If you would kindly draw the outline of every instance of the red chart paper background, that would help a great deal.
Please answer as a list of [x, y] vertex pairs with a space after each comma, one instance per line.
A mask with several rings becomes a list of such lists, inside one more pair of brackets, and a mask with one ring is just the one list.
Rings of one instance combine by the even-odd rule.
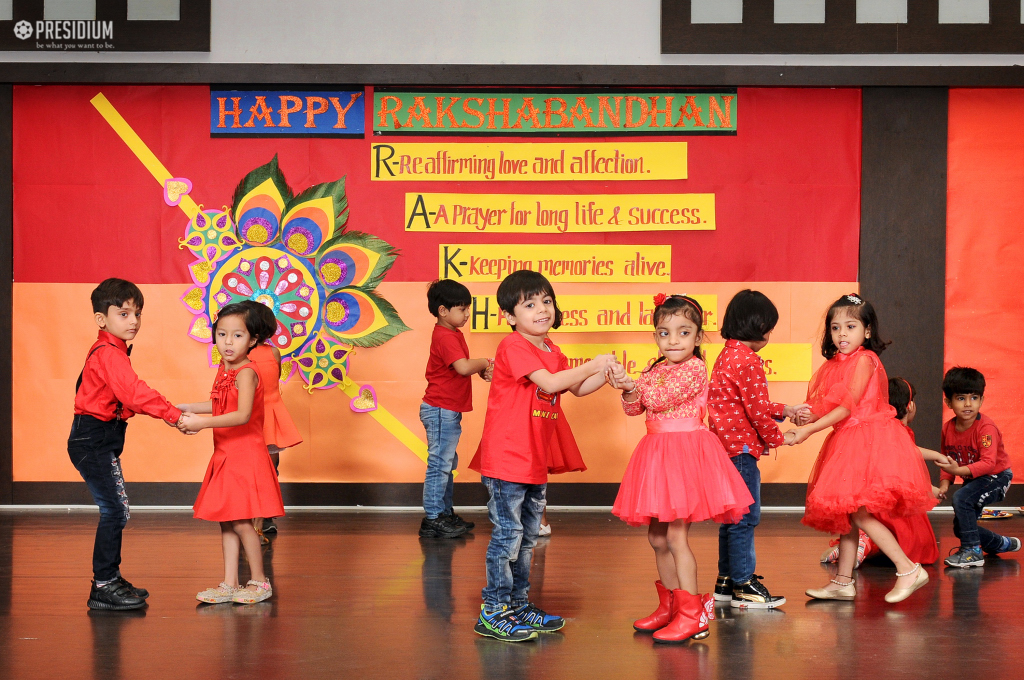
[[[781, 314], [772, 342], [813, 343], [827, 303], [856, 287], [860, 211], [860, 90], [740, 89], [739, 132], [735, 137], [647, 137], [653, 144], [678, 138], [689, 142], [689, 180], [600, 182], [452, 182], [388, 183], [370, 181], [370, 139], [210, 139], [208, 87], [200, 86], [102, 86], [16, 86], [14, 101], [14, 475], [18, 481], [77, 481], [64, 450], [75, 379], [95, 332], [88, 306], [88, 291], [101, 279], [117, 275], [140, 283], [146, 296], [145, 324], [132, 359], [140, 375], [175, 401], [196, 401], [208, 394], [213, 372], [206, 366], [206, 347], [185, 336], [190, 316], [178, 300], [189, 282], [186, 267], [193, 257], [177, 247], [187, 222], [181, 210], [164, 205], [160, 186], [88, 102], [101, 91], [170, 171], [193, 181], [192, 199], [212, 209], [228, 204], [242, 176], [276, 155], [293, 189], [346, 176], [351, 215], [347, 226], [383, 237], [404, 252], [379, 289], [412, 329], [379, 348], [357, 350], [349, 376], [359, 384], [373, 384], [383, 405], [417, 436], [423, 437], [418, 413], [432, 322], [423, 301], [425, 284], [437, 277], [438, 243], [551, 243], [670, 244], [673, 252], [673, 290], [718, 294], [722, 311], [733, 293], [751, 285], [772, 296]], [[404, 193], [414, 191], [484, 193], [715, 193], [718, 230], [701, 232], [536, 235], [405, 233], [403, 215]], [[367, 415], [352, 413], [340, 389], [306, 394], [295, 377], [282, 392], [305, 442], [282, 457], [283, 481], [421, 482], [424, 465]], [[565, 410], [591, 469], [552, 480], [570, 482], [617, 482], [643, 429], [643, 419], [623, 417], [615, 394], [605, 389], [585, 400], [568, 399]], [[201, 479], [212, 449], [207, 433], [186, 439], [151, 418], [135, 418], [125, 454], [126, 475], [134, 481], [193, 481]], [[763, 461], [764, 481], [804, 482], [817, 450], [817, 439]], [[473, 412], [466, 417], [460, 451], [465, 468], [479, 439], [488, 388], [476, 380]], [[556, 284], [559, 294], [652, 294], [666, 290], [665, 284]], [[652, 335], [638, 332], [556, 335], [558, 343], [649, 343]], [[500, 334], [468, 333], [472, 356], [493, 356]], [[789, 404], [803, 400], [805, 383], [771, 383], [772, 398]], [[432, 138], [428, 141], [517, 142], [518, 138]], [[496, 283], [474, 283], [473, 294], [494, 294]], [[471, 482], [477, 475], [464, 470], [458, 479]]]
[[994, 419], [1001, 431], [1014, 468], [1024, 468], [1024, 354], [1021, 346], [1022, 268], [1024, 248], [1024, 90], [961, 89], [950, 91], [949, 120], [945, 353], [946, 368], [959, 365], [977, 367], [986, 377], [984, 412]]

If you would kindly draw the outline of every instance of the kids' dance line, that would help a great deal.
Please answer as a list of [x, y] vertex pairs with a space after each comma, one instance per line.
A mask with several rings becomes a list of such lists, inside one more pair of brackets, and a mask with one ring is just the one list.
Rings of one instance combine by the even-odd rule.
[[[937, 560], [936, 540], [926, 514], [960, 476], [965, 482], [953, 497], [954, 529], [962, 544], [945, 564], [966, 569], [984, 565], [984, 555], [1020, 551], [1022, 541], [977, 527], [982, 508], [1003, 498], [1013, 477], [998, 427], [979, 411], [984, 400], [985, 376], [971, 368], [951, 368], [943, 382], [944, 399], [955, 415], [943, 428], [941, 453], [917, 448], [909, 424], [915, 412], [915, 388], [904, 378], [888, 379], [878, 356], [886, 348], [872, 304], [856, 295], [845, 295], [828, 307], [820, 351], [827, 360], [810, 380], [805, 404], [772, 403], [759, 351], [767, 345], [780, 316], [771, 301], [758, 291], [742, 290], [728, 304], [721, 330], [725, 345], [709, 375], [702, 350], [704, 313], [696, 299], [683, 295], [656, 295], [652, 319], [659, 358], [634, 377], [609, 354], [574, 367], [547, 334], [561, 325], [561, 314], [552, 284], [538, 272], [517, 271], [500, 282], [496, 300], [512, 332], [501, 341], [493, 358], [472, 359], [463, 333], [472, 297], [464, 285], [446, 279], [432, 282], [427, 294], [429, 310], [436, 319], [426, 372], [428, 386], [419, 412], [429, 445], [420, 537], [450, 539], [474, 528], [454, 512], [452, 498], [462, 415], [472, 409], [472, 375], [491, 382], [481, 441], [469, 467], [479, 472], [489, 495], [488, 514], [493, 527], [485, 559], [486, 583], [475, 633], [507, 642], [527, 641], [565, 627], [565, 618], [546, 612], [529, 598], [532, 553], [541, 532], [548, 475], [587, 469], [561, 406], [566, 392], [585, 397], [607, 384], [620, 391], [625, 415], [646, 414], [647, 431], [630, 458], [612, 512], [632, 526], [646, 525], [658, 575], [656, 609], [632, 625], [663, 644], [707, 637], [716, 599], [740, 609], [784, 606], [786, 597], [769, 593], [756, 569], [754, 532], [760, 517], [760, 458], [769, 448], [798, 444], [829, 427], [808, 484], [804, 524], [841, 538], [822, 560], [837, 562], [837, 578], [805, 594], [814, 599], [852, 600], [856, 595], [855, 567], [877, 550], [895, 565], [896, 581], [885, 601], [904, 601], [929, 580], [921, 564]], [[130, 282], [109, 278], [92, 293], [92, 306], [100, 336], [90, 349], [78, 384], [68, 453], [100, 508], [89, 607], [114, 610], [144, 608], [149, 593], [125, 580], [119, 571], [122, 530], [130, 515], [119, 462], [128, 417], [140, 412], [163, 420], [187, 434], [214, 428], [214, 452], [194, 508], [196, 517], [220, 523], [225, 580], [196, 596], [205, 603], [255, 603], [273, 596], [262, 566], [261, 527], [284, 513], [276, 471], [278, 452], [302, 441], [279, 397], [280, 354], [266, 344], [277, 327], [271, 311], [252, 301], [222, 308], [212, 329], [222, 360], [208, 401], [175, 406], [140, 380], [131, 368], [128, 344], [141, 329], [142, 292]], [[713, 593], [698, 593], [696, 561], [687, 541], [691, 522], [720, 522], [718, 576]], [[248, 560], [252, 578], [241, 586], [237, 569], [240, 550]], [[943, 469], [940, 487], [931, 487], [925, 460]], [[796, 426], [783, 433], [778, 424], [787, 418]]]

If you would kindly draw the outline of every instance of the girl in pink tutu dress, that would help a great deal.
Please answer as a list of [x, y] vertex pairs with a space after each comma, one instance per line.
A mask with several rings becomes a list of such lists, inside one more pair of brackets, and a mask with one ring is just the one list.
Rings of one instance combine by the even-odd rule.
[[661, 356], [634, 381], [618, 363], [608, 370], [608, 382], [622, 392], [622, 406], [627, 415], [647, 414], [647, 433], [638, 444], [628, 464], [612, 512], [632, 526], [649, 525], [648, 536], [653, 549], [660, 578], [656, 583], [660, 604], [653, 614], [634, 623], [635, 630], [653, 631], [656, 642], [679, 642], [708, 636], [708, 621], [713, 618], [713, 596], [697, 594], [697, 565], [688, 543], [689, 523], [710, 520], [720, 523], [737, 523], [754, 500], [718, 438], [704, 424], [709, 383], [708, 370], [701, 353], [703, 310], [694, 299], [680, 295], [657, 295], [653, 314], [654, 334]]
[[840, 534], [837, 577], [823, 588], [806, 590], [807, 596], [818, 599], [854, 600], [856, 592], [853, 570], [857, 555], [860, 528], [896, 566], [897, 583], [884, 599], [890, 603], [902, 601], [930, 580], [926, 571], [909, 559], [891, 531], [876, 516], [907, 517], [930, 510], [936, 503], [923, 457], [896, 417], [888, 398], [888, 377], [877, 355], [887, 346], [879, 337], [877, 316], [871, 304], [856, 295], [845, 295], [831, 305], [827, 313], [821, 352], [828, 360], [812, 377], [806, 400], [811, 409], [798, 418], [800, 426], [785, 433], [787, 444], [798, 444], [816, 432], [831, 426], [833, 430], [825, 439], [809, 479], [803, 523], [822, 532]]

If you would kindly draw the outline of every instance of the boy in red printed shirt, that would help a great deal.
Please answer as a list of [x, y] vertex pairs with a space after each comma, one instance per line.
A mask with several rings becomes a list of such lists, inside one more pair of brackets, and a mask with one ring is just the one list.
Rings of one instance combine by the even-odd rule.
[[545, 506], [547, 474], [586, 469], [562, 411], [561, 400], [567, 390], [580, 397], [596, 391], [605, 383], [605, 369], [615, 362], [613, 355], [603, 355], [571, 369], [566, 357], [547, 336], [549, 329], [558, 328], [562, 320], [550, 282], [538, 272], [522, 270], [507, 276], [497, 288], [497, 302], [513, 332], [504, 338], [497, 348], [482, 438], [470, 468], [479, 472], [489, 493], [488, 512], [493, 527], [486, 555], [487, 584], [481, 593], [484, 601], [474, 630], [478, 634], [509, 642], [533, 640], [537, 634], [556, 631], [566, 623], [561, 617], [548, 614], [529, 601], [529, 579], [532, 556]]
[[719, 535], [719, 573], [714, 594], [715, 600], [728, 601], [734, 608], [773, 608], [785, 604], [785, 597], [771, 595], [754, 572], [756, 565], [754, 530], [760, 520], [760, 474], [757, 464], [760, 457], [769, 448], [777, 448], [785, 443], [783, 434], [775, 421], [793, 417], [804, 405], [790, 406], [770, 401], [762, 359], [756, 353], [768, 344], [770, 335], [778, 321], [778, 311], [769, 298], [757, 291], [746, 289], [736, 294], [727, 307], [720, 332], [726, 343], [714, 366], [709, 384], [708, 405], [710, 429], [717, 434], [755, 500], [739, 523], [721, 525]]
[[122, 577], [119, 570], [123, 529], [130, 516], [129, 501], [125, 490], [120, 458], [124, 445], [127, 420], [138, 412], [163, 420], [173, 427], [181, 423], [182, 412], [138, 378], [131, 365], [129, 357], [131, 348], [125, 343], [135, 338], [141, 327], [144, 298], [136, 284], [113, 277], [104, 281], [92, 293], [91, 298], [95, 321], [99, 327], [98, 339], [89, 350], [76, 390], [73, 424], [68, 442], [68, 450], [71, 461], [81, 475], [100, 510], [100, 517], [94, 544], [93, 563], [94, 578], [88, 605], [90, 609], [127, 610], [143, 608], [149, 593], [145, 589], [136, 588]]
[[962, 568], [984, 566], [983, 551], [992, 554], [1020, 551], [1021, 541], [1015, 537], [1005, 537], [977, 525], [984, 506], [1003, 500], [1013, 477], [1000, 432], [992, 419], [979, 412], [984, 401], [985, 378], [978, 370], [967, 367], [954, 367], [946, 373], [942, 385], [945, 403], [955, 414], [942, 428], [941, 453], [949, 459], [948, 464], [936, 463], [942, 470], [940, 477], [939, 496], [944, 498], [956, 477], [963, 477], [963, 486], [953, 495], [954, 533], [962, 541], [958, 552], [944, 560], [948, 566]]
[[462, 413], [472, 411], [472, 375], [477, 374], [486, 380], [490, 363], [488, 359], [470, 359], [466, 340], [460, 329], [468, 322], [471, 292], [462, 284], [447, 278], [432, 282], [427, 291], [428, 308], [437, 321], [432, 334], [430, 350], [425, 376], [428, 382], [420, 409], [420, 418], [425, 430], [428, 448], [427, 467], [423, 491], [423, 505], [426, 515], [422, 520], [419, 535], [423, 537], [455, 538], [471, 530], [476, 524], [461, 519], [453, 510], [454, 471], [458, 465], [457, 448], [461, 434]]

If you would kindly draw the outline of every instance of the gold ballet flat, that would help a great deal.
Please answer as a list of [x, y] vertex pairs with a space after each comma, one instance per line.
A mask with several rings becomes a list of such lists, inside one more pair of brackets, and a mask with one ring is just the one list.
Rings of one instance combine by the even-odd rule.
[[885, 601], [889, 603], [897, 603], [906, 599], [913, 593], [929, 581], [929, 574], [922, 568], [920, 564], [916, 564], [915, 568], [905, 574], [901, 574], [897, 573], [897, 576], [905, 576], [916, 572], [917, 574], [914, 582], [910, 588], [895, 588], [885, 595]]
[[850, 601], [855, 599], [856, 593], [855, 581], [851, 579], [849, 583], [842, 583], [832, 578], [829, 582], [843, 587], [836, 589], [819, 588], [806, 590], [805, 593], [809, 598], [824, 600], [833, 600]]

